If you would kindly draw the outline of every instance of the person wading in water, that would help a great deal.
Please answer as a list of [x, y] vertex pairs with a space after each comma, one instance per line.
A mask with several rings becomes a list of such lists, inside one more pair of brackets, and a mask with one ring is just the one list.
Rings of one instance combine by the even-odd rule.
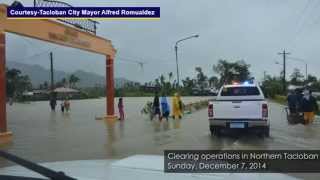
[[119, 120], [124, 120], [125, 119], [124, 110], [123, 98], [121, 97], [120, 96], [118, 103], [119, 117], [120, 115]]
[[155, 96], [153, 102], [153, 112], [154, 116], [158, 115], [159, 122], [160, 120], [161, 122], [161, 118], [160, 105], [158, 93], [156, 91]]

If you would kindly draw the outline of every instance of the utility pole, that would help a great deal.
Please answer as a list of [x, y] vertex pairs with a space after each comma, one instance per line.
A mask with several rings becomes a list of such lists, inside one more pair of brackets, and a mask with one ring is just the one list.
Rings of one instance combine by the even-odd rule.
[[177, 79], [177, 84], [179, 87], [180, 78], [179, 77], [179, 73], [178, 58], [178, 47], [176, 43], [175, 48], [176, 61], [176, 65]]
[[54, 79], [53, 64], [53, 54], [54, 53], [50, 52], [50, 72], [51, 80], [50, 95], [50, 106], [52, 111], [55, 111], [56, 103], [56, 94], [54, 92]]
[[306, 73], [305, 77], [306, 81], [306, 85], [307, 85], [308, 77], [308, 66], [306, 62], [305, 67], [305, 75]]
[[286, 91], [286, 55], [290, 55], [290, 53], [285, 51], [284, 49], [283, 52], [279, 53], [278, 54], [278, 55], [282, 55], [283, 57], [283, 92], [285, 95]]
[[53, 54], [54, 53], [50, 52], [50, 71], [51, 75], [50, 73], [51, 81], [51, 87], [50, 88], [52, 93], [54, 90], [54, 79], [53, 64]]

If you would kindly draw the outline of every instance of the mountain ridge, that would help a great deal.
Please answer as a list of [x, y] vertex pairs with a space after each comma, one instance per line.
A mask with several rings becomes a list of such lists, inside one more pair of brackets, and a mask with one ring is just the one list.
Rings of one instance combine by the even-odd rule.
[[[50, 80], [50, 70], [42, 66], [38, 65], [33, 65], [12, 61], [7, 61], [6, 64], [7, 68], [12, 69], [12, 68], [19, 69], [23, 75], [28, 75], [34, 88], [36, 89], [37, 88], [46, 81], [49, 82]], [[73, 74], [79, 78], [80, 80], [77, 84], [77, 86], [81, 88], [90, 87], [97, 87], [95, 86], [104, 87], [105, 85], [105, 76], [100, 75], [92, 72], [88, 72], [83, 70], [77, 70], [71, 73], [60, 70], [54, 70], [54, 78], [55, 82], [61, 81], [63, 78], [67, 78], [72, 74]], [[115, 78], [115, 88], [119, 88], [123, 86], [125, 84], [134, 81], [131, 81], [125, 78], [117, 77], [119, 78]]]

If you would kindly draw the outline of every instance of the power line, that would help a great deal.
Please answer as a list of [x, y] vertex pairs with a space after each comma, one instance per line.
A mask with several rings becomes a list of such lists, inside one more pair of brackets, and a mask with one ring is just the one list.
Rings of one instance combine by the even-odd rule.
[[53, 49], [51, 50], [49, 50], [34, 54], [26, 57], [15, 59], [13, 59], [13, 61], [28, 60], [31, 58], [37, 57], [42, 55], [45, 54], [49, 53], [50, 51], [55, 50]]
[[301, 17], [297, 19], [300, 19], [297, 22], [297, 31], [295, 31], [295, 35], [293, 39], [292, 37], [292, 42], [294, 42], [302, 30], [304, 26], [302, 26], [306, 23], [303, 21], [305, 18], [305, 16], [304, 16], [306, 12], [310, 5], [311, 1], [312, 0], [308, 0], [306, 4], [298, 17]]
[[289, 59], [297, 61], [306, 63], [306, 60], [301, 58], [291, 57], [293, 56], [288, 56], [288, 60]]
[[[320, 16], [317, 16], [319, 17], [315, 19], [311, 25], [313, 25], [318, 24], [320, 20]], [[320, 4], [320, 2], [317, 3]]]
[[144, 65], [145, 64], [147, 63], [145, 62], [139, 61], [131, 59], [120, 57], [122, 58], [117, 58], [116, 62], [120, 62], [118, 61], [123, 62], [125, 62], [134, 63], [138, 65], [139, 65], [139, 66], [143, 71]]
[[[298, 17], [301, 17], [297, 24], [298, 24], [298, 28], [294, 36], [288, 44], [290, 44], [293, 50], [296, 46], [296, 42], [299, 38], [299, 34], [300, 36], [301, 34], [302, 33], [306, 23], [306, 20], [310, 19], [307, 17], [309, 16], [303, 16], [307, 10], [307, 8], [308, 10], [311, 4], [311, 0], [308, 0], [303, 10], [302, 11], [301, 16]], [[316, 3], [311, 10], [311, 11], [315, 9], [319, 6], [320, 2], [318, 1], [316, 1]], [[299, 23], [300, 22], [302, 23]]]
[[[304, 16], [311, 4], [311, 1], [313, 0], [308, 0], [301, 12], [299, 16], [297, 16], [301, 18], [298, 18], [297, 25], [299, 25], [304, 24], [303, 20], [304, 20], [306, 16]], [[299, 26], [300, 28], [299, 29], [301, 29], [301, 27], [302, 27], [304, 26]]]
[[[52, 49], [43, 49], [42, 47], [38, 46], [38, 47], [44, 51], [37, 53], [36, 53], [26, 57], [15, 59], [13, 60], [16, 61], [25, 60], [29, 60], [31, 58], [37, 57], [42, 55], [45, 54], [49, 53], [54, 50], [58, 48], [59, 47], [56, 47]], [[26, 44], [25, 47], [28, 48], [30, 43], [31, 44], [35, 45], [35, 43], [26, 38], [22, 36], [22, 40], [23, 38], [24, 42], [28, 42], [29, 44]], [[36, 52], [37, 51], [39, 50], [35, 48]], [[32, 45], [31, 47], [33, 47]]]
[[135, 63], [141, 63], [146, 64], [146, 62], [143, 62], [143, 61], [130, 58], [122, 57], [117, 57], [116, 59], [120, 61], [130, 62]]
[[[172, 59], [168, 58], [163, 59], [162, 57], [161, 59], [152, 57], [153, 58], [147, 57], [133, 57], [129, 58], [129, 59], [142, 59], [146, 60], [147, 58], [148, 62], [162, 62], [160, 63], [165, 62], [172, 62]], [[129, 56], [126, 56], [124, 59], [128, 59], [128, 58], [125, 58]], [[119, 56], [120, 58], [123, 56]]]

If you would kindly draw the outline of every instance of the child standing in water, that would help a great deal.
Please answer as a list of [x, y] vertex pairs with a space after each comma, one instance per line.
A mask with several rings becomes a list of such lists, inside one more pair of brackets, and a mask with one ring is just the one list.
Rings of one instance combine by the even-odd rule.
[[66, 112], [69, 112], [70, 108], [70, 103], [67, 97], [64, 102], [64, 108]]
[[124, 108], [123, 99], [124, 98], [120, 97], [118, 102], [118, 106], [119, 114], [120, 115], [119, 120], [124, 120]]

